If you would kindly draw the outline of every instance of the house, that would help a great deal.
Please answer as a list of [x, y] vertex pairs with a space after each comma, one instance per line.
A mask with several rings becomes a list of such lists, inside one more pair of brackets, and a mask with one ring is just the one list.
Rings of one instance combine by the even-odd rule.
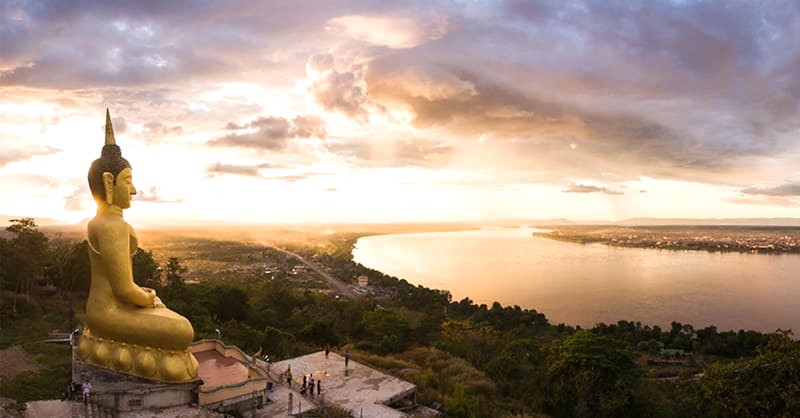
[[362, 275], [357, 277], [357, 284], [358, 288], [362, 289], [366, 289], [369, 285], [368, 278], [367, 276]]

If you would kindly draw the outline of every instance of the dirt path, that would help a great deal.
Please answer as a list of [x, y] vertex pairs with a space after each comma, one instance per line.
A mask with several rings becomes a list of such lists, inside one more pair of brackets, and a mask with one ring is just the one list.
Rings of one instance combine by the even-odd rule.
[[42, 368], [31, 354], [25, 351], [21, 346], [17, 345], [4, 349], [0, 350], [0, 379], [11, 379], [20, 373], [27, 371], [37, 371]]

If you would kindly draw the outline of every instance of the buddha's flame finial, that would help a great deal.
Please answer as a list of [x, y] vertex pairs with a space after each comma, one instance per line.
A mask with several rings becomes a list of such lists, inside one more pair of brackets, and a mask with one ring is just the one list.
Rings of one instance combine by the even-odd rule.
[[105, 132], [105, 145], [115, 145], [115, 138], [111, 119], [109, 111], [107, 107], [106, 119]]

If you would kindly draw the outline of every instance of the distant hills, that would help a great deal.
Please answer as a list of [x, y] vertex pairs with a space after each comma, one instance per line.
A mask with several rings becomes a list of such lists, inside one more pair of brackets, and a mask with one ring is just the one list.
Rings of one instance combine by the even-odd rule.
[[[269, 228], [282, 227], [316, 228], [329, 226], [347, 229], [358, 227], [392, 226], [403, 230], [404, 226], [417, 231], [429, 227], [435, 230], [439, 229], [468, 228], [472, 226], [497, 226], [514, 227], [522, 225], [530, 226], [553, 225], [605, 225], [628, 226], [655, 226], [659, 225], [682, 226], [723, 225], [738, 226], [779, 226], [800, 227], [800, 218], [631, 218], [618, 221], [596, 220], [571, 220], [564, 218], [542, 219], [516, 219], [509, 219], [478, 221], [438, 222], [407, 222], [361, 223], [314, 222], [302, 223], [244, 223], [202, 220], [194, 221], [181, 220], [171, 221], [165, 220], [133, 225], [139, 229], [201, 229], [263, 227]], [[83, 231], [89, 219], [70, 225], [54, 219], [36, 217], [36, 223], [44, 230]], [[12, 220], [23, 216], [0, 215], [0, 231], [4, 230]]]
[[800, 218], [711, 218], [701, 219], [679, 218], [667, 218], [663, 219], [657, 218], [633, 218], [613, 223], [617, 225], [630, 226], [636, 225], [641, 226], [666, 225], [720, 225], [743, 226], [800, 226]]
[[554, 225], [604, 225], [627, 226], [655, 226], [659, 225], [682, 226], [710, 226], [714, 225], [747, 226], [781, 226], [800, 227], [800, 218], [631, 218], [618, 221], [585, 220], [571, 220], [564, 218], [557, 218], [553, 219], [540, 219], [536, 220], [526, 219], [508, 219], [481, 223], [490, 225], [505, 226], [514, 226], [525, 225], [529, 226]]

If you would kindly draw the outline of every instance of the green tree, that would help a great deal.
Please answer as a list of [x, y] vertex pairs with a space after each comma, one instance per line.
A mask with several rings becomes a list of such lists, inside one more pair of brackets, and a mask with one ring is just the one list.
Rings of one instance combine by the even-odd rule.
[[230, 286], [222, 286], [217, 288], [213, 294], [216, 298], [212, 305], [211, 314], [216, 316], [219, 321], [224, 321], [235, 320], [241, 322], [248, 320], [250, 312], [250, 306], [248, 302], [248, 294], [242, 289]]
[[188, 270], [185, 267], [181, 266], [179, 259], [176, 257], [170, 257], [166, 265], [166, 282], [167, 286], [174, 287], [182, 287], [184, 284], [182, 274]]
[[528, 405], [533, 406], [541, 403], [543, 385], [546, 378], [544, 367], [544, 349], [531, 339], [514, 339], [501, 349], [497, 355], [487, 364], [486, 369], [498, 386], [503, 395], [523, 400]]
[[[10, 219], [11, 224], [5, 230], [14, 234], [14, 238], [4, 242], [2, 259], [4, 273], [2, 287], [25, 295], [28, 302], [30, 301], [33, 285], [35, 281], [43, 277], [45, 267], [49, 261], [49, 253], [47, 245], [48, 238], [39, 230], [33, 218]], [[11, 312], [16, 313], [16, 297]]]
[[138, 247], [132, 258], [133, 277], [135, 282], [141, 286], [156, 289], [161, 288], [161, 269], [154, 259], [151, 251], [146, 251]]
[[715, 364], [700, 382], [702, 401], [703, 415], [716, 415], [743, 417], [800, 417], [800, 341], [791, 340], [791, 332], [780, 332], [772, 335], [767, 345], [758, 348], [755, 358], [738, 360], [724, 364]]
[[462, 386], [456, 385], [452, 393], [445, 397], [445, 404], [446, 412], [448, 417], [469, 418], [477, 417], [478, 415], [476, 411], [477, 409], [475, 401], [470, 399], [466, 394]]
[[379, 351], [385, 354], [402, 351], [407, 348], [409, 337], [410, 329], [407, 319], [393, 309], [386, 309], [380, 308], [371, 312], [367, 312], [364, 316], [365, 328], [367, 339], [373, 343]]
[[633, 390], [641, 374], [640, 368], [634, 361], [634, 354], [618, 342], [607, 337], [594, 334], [586, 330], [581, 330], [553, 345], [549, 360], [548, 381], [550, 396], [546, 402], [549, 412], [557, 416], [602, 417], [623, 416], [633, 401]]
[[51, 272], [50, 276], [63, 293], [67, 293], [71, 290], [66, 279], [66, 274], [65, 270], [67, 265], [74, 242], [63, 238], [62, 233], [58, 233], [49, 240], [48, 250], [49, 254], [48, 258], [51, 264]]
[[64, 266], [64, 276], [65, 284], [70, 291], [70, 295], [79, 294], [88, 294], [91, 283], [91, 270], [89, 256], [89, 251], [88, 242], [85, 240], [78, 243], [74, 243], [71, 247], [66, 258]]
[[496, 357], [498, 350], [505, 345], [502, 335], [493, 328], [489, 326], [475, 325], [470, 321], [447, 320], [441, 326], [441, 340], [439, 343], [440, 348], [465, 359], [474, 364], [482, 368]]
[[285, 332], [273, 327], [266, 327], [264, 331], [265, 337], [263, 342], [264, 350], [275, 360], [291, 357], [295, 353], [296, 339], [291, 333]]

